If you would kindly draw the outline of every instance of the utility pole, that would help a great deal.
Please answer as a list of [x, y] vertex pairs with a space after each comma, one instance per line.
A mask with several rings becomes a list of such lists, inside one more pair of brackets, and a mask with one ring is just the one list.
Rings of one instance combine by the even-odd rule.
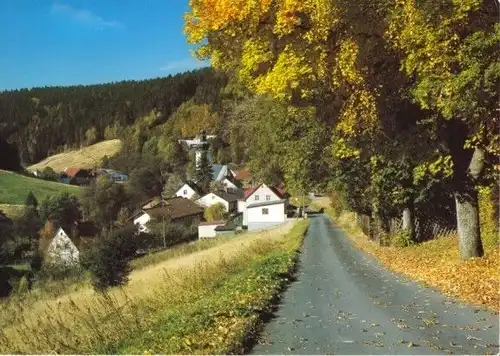
[[162, 191], [161, 195], [162, 211], [162, 228], [163, 242], [163, 246], [165, 250], [166, 248], [166, 244], [165, 227], [165, 221], [164, 196]]

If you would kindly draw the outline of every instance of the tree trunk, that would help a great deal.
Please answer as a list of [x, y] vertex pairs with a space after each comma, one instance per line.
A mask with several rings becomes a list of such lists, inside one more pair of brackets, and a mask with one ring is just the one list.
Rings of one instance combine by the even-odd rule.
[[459, 239], [460, 256], [463, 260], [474, 257], [481, 257], [484, 253], [480, 233], [478, 198], [476, 189], [473, 187], [465, 191], [455, 192], [455, 196], [457, 219], [457, 227]]
[[476, 146], [473, 153], [466, 171], [458, 182], [454, 193], [456, 205], [457, 223], [457, 227], [459, 238], [460, 255], [463, 260], [474, 257], [479, 257], [483, 256], [484, 252], [481, 239], [479, 213], [478, 194], [475, 183], [483, 173], [485, 161], [485, 151]]
[[414, 215], [414, 211], [413, 204], [410, 203], [403, 211], [402, 220], [402, 230], [409, 233], [409, 238], [410, 236], [411, 241], [415, 241], [416, 236], [415, 235]]

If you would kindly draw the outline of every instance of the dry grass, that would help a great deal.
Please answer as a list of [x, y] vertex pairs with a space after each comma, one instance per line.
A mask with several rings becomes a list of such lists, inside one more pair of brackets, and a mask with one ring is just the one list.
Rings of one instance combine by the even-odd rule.
[[208, 249], [147, 266], [132, 272], [129, 283], [122, 288], [114, 288], [104, 295], [98, 295], [87, 285], [81, 286], [79, 290], [55, 297], [35, 295], [4, 302], [0, 310], [0, 353], [84, 353], [91, 352], [101, 345], [116, 342], [126, 335], [141, 330], [154, 321], [156, 315], [160, 310], [164, 310], [204, 295], [215, 285], [228, 276], [243, 269], [272, 251], [279, 250], [288, 244], [285, 234], [291, 227], [292, 222], [279, 228], [256, 234], [244, 234], [227, 242]]
[[23, 213], [24, 209], [24, 205], [18, 204], [0, 204], [0, 210], [4, 212], [9, 218], [14, 219], [20, 217]]
[[101, 142], [78, 150], [74, 150], [54, 155], [47, 158], [27, 168], [32, 171], [39, 169], [40, 170], [46, 167], [50, 167], [57, 172], [64, 171], [64, 169], [69, 167], [90, 168], [98, 167], [102, 159], [106, 154], [109, 158], [119, 152], [121, 148], [121, 141], [118, 139], [114, 139]]

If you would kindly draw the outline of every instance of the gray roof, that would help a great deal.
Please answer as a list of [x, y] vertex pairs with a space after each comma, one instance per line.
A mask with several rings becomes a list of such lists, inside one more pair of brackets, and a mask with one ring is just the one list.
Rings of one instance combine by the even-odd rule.
[[212, 192], [214, 194], [228, 202], [238, 201], [238, 196], [233, 194], [228, 193], [223, 191]]
[[229, 167], [226, 165], [216, 164], [212, 164], [212, 173], [213, 171], [212, 179], [218, 181], [223, 181], [225, 177], [229, 176], [230, 172]]
[[284, 199], [280, 199], [282, 200], [267, 201], [251, 204], [247, 206], [247, 208], [251, 208], [265, 206], [273, 205], [278, 204], [284, 203], [288, 200]]

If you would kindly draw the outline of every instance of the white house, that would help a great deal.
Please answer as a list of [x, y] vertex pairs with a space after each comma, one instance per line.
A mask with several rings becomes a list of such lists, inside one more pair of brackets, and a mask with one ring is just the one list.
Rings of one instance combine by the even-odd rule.
[[213, 238], [217, 236], [216, 231], [215, 229], [220, 226], [223, 226], [227, 223], [224, 221], [214, 221], [212, 222], [203, 222], [199, 224], [198, 229], [198, 233], [199, 239], [204, 238]]
[[73, 266], [79, 264], [79, 250], [63, 229], [59, 228], [56, 233], [54, 237], [48, 245], [46, 250], [45, 259], [48, 263], [53, 264], [68, 266]]
[[285, 223], [287, 218], [286, 209], [287, 199], [279, 199], [281, 200], [266, 201], [250, 204], [246, 206], [247, 226], [249, 231], [259, 230]]
[[231, 180], [227, 178], [226, 178], [220, 182], [222, 183], [222, 184], [225, 188], [226, 192], [237, 195], [241, 192], [241, 189], [234, 183]]
[[196, 201], [196, 203], [203, 207], [207, 208], [218, 203], [222, 204], [227, 212], [232, 212], [237, 210], [237, 203], [238, 197], [232, 194], [224, 192], [213, 192], [207, 194], [201, 198]]
[[[238, 211], [243, 213], [243, 226], [249, 226], [248, 213], [248, 208], [252, 205], [263, 203], [275, 202], [285, 200], [284, 209], [286, 214], [286, 193], [278, 188], [267, 186], [266, 184], [262, 184], [256, 188], [252, 188], [245, 191], [243, 199], [238, 202]], [[273, 208], [269, 211], [273, 213], [272, 217], [266, 216], [262, 216], [262, 222], [269, 222], [269, 219], [276, 219], [276, 221], [282, 221], [282, 217], [275, 217], [274, 213], [277, 208]], [[253, 219], [257, 218], [253, 211]], [[257, 221], [253, 220], [253, 224]]]
[[195, 189], [196, 187], [191, 183], [187, 182], [176, 192], [175, 196], [190, 199], [196, 194], [197, 194], [197, 189]]

